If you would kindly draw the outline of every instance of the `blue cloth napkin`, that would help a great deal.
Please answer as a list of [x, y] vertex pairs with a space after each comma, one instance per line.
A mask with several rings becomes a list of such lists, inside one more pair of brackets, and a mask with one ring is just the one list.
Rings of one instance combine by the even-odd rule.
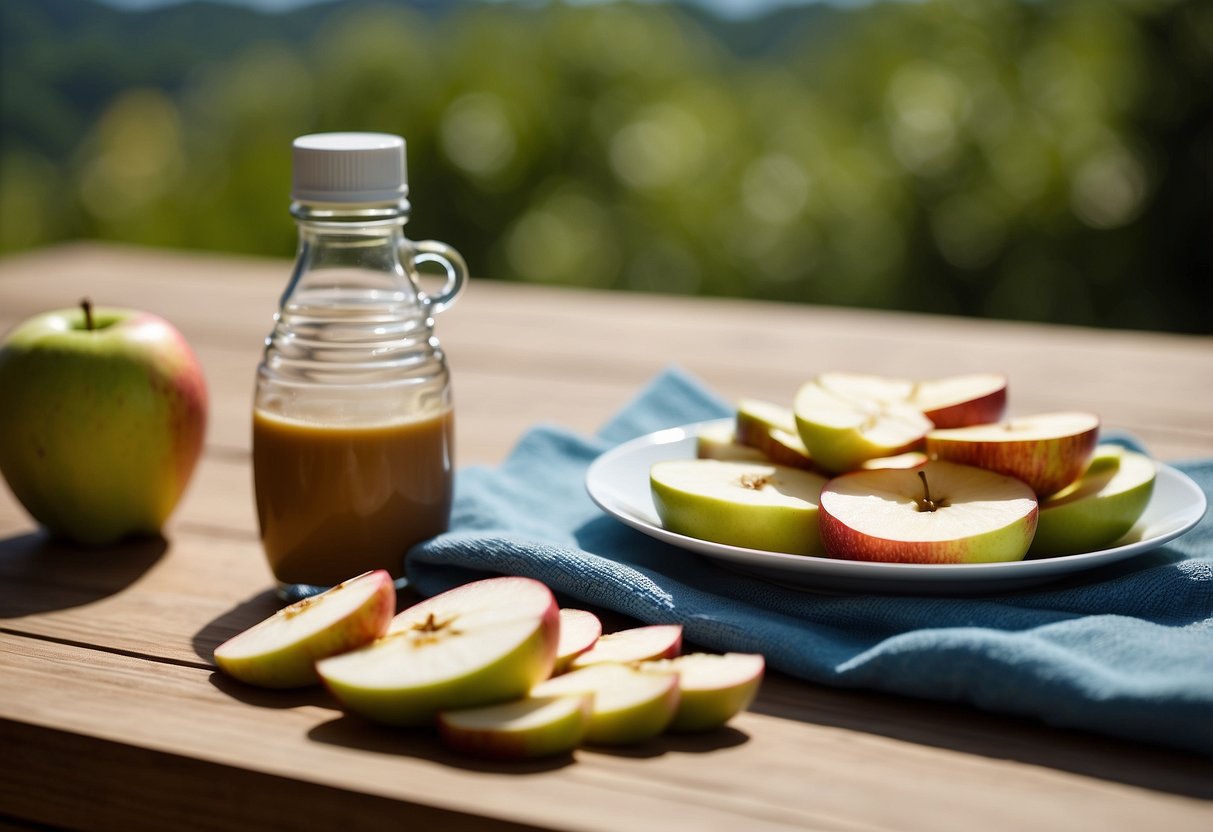
[[[632, 530], [599, 510], [588, 498], [583, 479], [591, 460], [616, 444], [651, 431], [730, 414], [733, 409], [678, 369], [664, 372], [592, 438], [547, 425], [528, 431], [500, 468], [469, 468], [458, 473], [451, 531], [412, 549], [406, 563], [411, 584], [426, 596], [490, 574], [526, 575], [541, 580], [558, 593], [650, 623], [680, 623], [688, 640], [713, 651], [762, 652], [771, 667], [811, 682], [969, 704], [990, 711], [1033, 717], [1052, 724], [1213, 754], [1213, 512], [1188, 534], [1153, 552], [1034, 590], [966, 598], [821, 594], [797, 591], [743, 575]], [[1213, 459], [1178, 465], [1209, 494], [1213, 491]]]

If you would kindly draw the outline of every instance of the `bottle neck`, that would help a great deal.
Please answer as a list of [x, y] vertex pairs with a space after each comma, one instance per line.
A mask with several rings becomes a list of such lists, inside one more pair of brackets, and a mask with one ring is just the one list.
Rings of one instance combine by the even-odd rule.
[[296, 201], [291, 203], [290, 213], [300, 225], [330, 226], [347, 227], [353, 225], [375, 224], [382, 222], [402, 225], [408, 222], [411, 207], [407, 198], [391, 202], [356, 204], [311, 203]]

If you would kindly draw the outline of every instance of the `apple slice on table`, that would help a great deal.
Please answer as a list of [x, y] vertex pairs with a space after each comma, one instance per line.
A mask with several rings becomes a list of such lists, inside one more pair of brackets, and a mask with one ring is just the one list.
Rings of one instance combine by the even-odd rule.
[[602, 635], [601, 621], [592, 613], [581, 609], [563, 608], [559, 610], [560, 630], [556, 660], [553, 673], [561, 673], [567, 670], [573, 660], [592, 648]]
[[1034, 555], [1071, 554], [1096, 550], [1113, 544], [1128, 532], [1144, 512], [1152, 496], [1156, 475], [1156, 465], [1148, 456], [1114, 445], [1099, 445], [1085, 473], [1078, 480], [1042, 502], [1036, 534], [1029, 551]]
[[585, 736], [586, 742], [613, 745], [639, 743], [659, 735], [670, 725], [678, 709], [679, 691], [677, 672], [645, 671], [631, 665], [604, 663], [578, 669], [539, 684], [531, 692], [532, 697], [561, 696], [575, 694], [593, 694], [593, 705], [589, 727]]
[[568, 753], [577, 747], [585, 737], [590, 725], [594, 697], [592, 693], [531, 698], [478, 708], [440, 712], [437, 716], [439, 735], [444, 743], [455, 750], [474, 756], [507, 760], [529, 759]]
[[270, 617], [228, 640], [215, 649], [214, 658], [219, 668], [229, 675], [246, 683], [269, 688], [289, 688], [306, 686], [320, 681], [315, 668], [317, 661], [369, 644], [386, 632], [395, 611], [396, 597], [392, 576], [385, 570], [375, 570], [341, 583], [324, 592], [287, 606]]
[[1029, 484], [1040, 498], [1048, 497], [1077, 480], [1086, 468], [1098, 441], [1099, 419], [1095, 414], [1080, 412], [1061, 412], [1017, 418], [999, 423], [933, 431], [927, 436], [926, 454], [933, 458], [984, 468], [1021, 479]]
[[733, 427], [728, 424], [715, 424], [705, 426], [696, 434], [696, 458], [736, 461], [764, 462], [769, 460], [764, 453], [756, 448], [737, 442]]
[[45, 313], [31, 318], [10, 331], [0, 346], [0, 469], [24, 508], [53, 535], [88, 546], [108, 545], [130, 535], [153, 535], [159, 532], [187, 486], [202, 449], [207, 413], [207, 391], [201, 367], [191, 347], [175, 327], [155, 315], [128, 309], [96, 308], [84, 300], [81, 307]]
[[681, 625], [653, 625], [628, 629], [601, 636], [592, 648], [573, 659], [571, 666], [574, 670], [601, 663], [629, 663], [677, 656], [681, 648], [682, 630]]
[[548, 677], [553, 669], [559, 637], [559, 611], [553, 595], [544, 584], [526, 577], [500, 577], [470, 583], [433, 597], [399, 613], [391, 622], [387, 634], [368, 646], [319, 662], [317, 672], [335, 697], [351, 711], [383, 723], [405, 726], [428, 724], [438, 711], [484, 706], [522, 698], [538, 682]]
[[762, 655], [734, 653], [718, 654], [694, 653], [663, 660], [647, 662], [640, 666], [642, 670], [654, 670], [660, 672], [677, 672], [679, 677], [679, 707], [668, 730], [683, 732], [704, 731], [722, 726], [738, 713], [746, 709], [756, 696], [764, 674], [765, 662]]
[[1021, 560], [1027, 551], [1037, 525], [1038, 503], [1033, 491], [1021, 480], [978, 468], [934, 460], [916, 469], [885, 469], [847, 473], [828, 482], [821, 494], [821, 537], [826, 550], [832, 557], [855, 560], [913, 563], [971, 563]]
[[735, 435], [739, 443], [758, 449], [773, 463], [801, 468], [810, 468], [812, 464], [809, 452], [798, 434], [795, 419], [791, 410], [772, 403], [753, 399], [742, 399], [739, 404], [735, 420]]
[[817, 500], [825, 478], [813, 472], [778, 465], [707, 460], [670, 460], [654, 464], [650, 470], [650, 484], [655, 507], [664, 527], [673, 532], [718, 543], [771, 551], [811, 555], [821, 553], [817, 524]]
[[802, 386], [795, 399], [794, 410], [798, 431], [815, 463], [826, 470], [838, 473], [855, 469], [867, 460], [917, 450], [933, 424], [919, 411], [903, 404], [858, 397], [834, 391], [815, 383], [811, 382]]
[[816, 382], [830, 390], [852, 397], [906, 405], [919, 410], [938, 428], [949, 428], [994, 422], [1001, 420], [1006, 410], [1007, 392], [1007, 379], [1005, 375], [988, 373], [952, 376], [933, 380], [916, 381], [853, 373], [834, 372], [821, 374]]

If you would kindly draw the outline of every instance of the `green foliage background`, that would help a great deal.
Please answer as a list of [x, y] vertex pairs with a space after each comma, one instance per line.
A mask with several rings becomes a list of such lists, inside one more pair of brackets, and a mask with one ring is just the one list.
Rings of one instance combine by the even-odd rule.
[[199, 2], [145, 13], [123, 13], [82, 0], [0, 4], [0, 252], [76, 237], [287, 256], [295, 243], [287, 211], [290, 140], [303, 133], [349, 128], [395, 132], [407, 137], [414, 214], [409, 235], [442, 239], [463, 251], [476, 276], [646, 291], [692, 293], [1208, 333], [1213, 305], [1213, 4], [1191, 0], [952, 0], [788, 9], [755, 21], [728, 24], [674, 5], [528, 5], [343, 3], [272, 16]]

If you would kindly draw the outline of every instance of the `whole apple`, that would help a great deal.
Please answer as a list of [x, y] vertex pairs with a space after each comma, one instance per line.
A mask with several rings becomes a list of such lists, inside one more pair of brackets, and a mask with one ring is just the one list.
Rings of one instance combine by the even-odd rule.
[[31, 318], [11, 331], [0, 346], [0, 469], [17, 499], [52, 535], [85, 545], [106, 545], [133, 534], [158, 534], [187, 485], [201, 451], [206, 424], [207, 396], [205, 381], [196, 356], [180, 332], [162, 318], [144, 312], [113, 308], [94, 309], [85, 300], [79, 308], [50, 312]]

